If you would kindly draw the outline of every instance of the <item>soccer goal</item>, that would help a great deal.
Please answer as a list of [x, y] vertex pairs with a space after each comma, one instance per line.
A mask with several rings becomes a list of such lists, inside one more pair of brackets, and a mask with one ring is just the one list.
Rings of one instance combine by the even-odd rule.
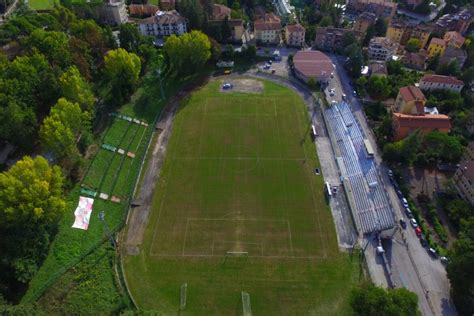
[[246, 262], [248, 258], [248, 252], [244, 251], [227, 251], [225, 256], [224, 259], [223, 264], [230, 267], [239, 267], [246, 263]]
[[241, 294], [242, 300], [243, 316], [251, 316], [252, 314], [250, 299], [250, 296], [248, 292], [242, 291]]
[[184, 310], [186, 306], [187, 287], [187, 283], [183, 283], [181, 286], [180, 293], [180, 310]]

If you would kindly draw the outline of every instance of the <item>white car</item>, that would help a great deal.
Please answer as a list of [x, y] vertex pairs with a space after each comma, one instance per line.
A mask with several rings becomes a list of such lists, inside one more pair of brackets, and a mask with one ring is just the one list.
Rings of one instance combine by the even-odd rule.
[[228, 90], [226, 89], [231, 89], [233, 87], [231, 83], [224, 83], [222, 87], [223, 89]]
[[417, 228], [418, 226], [417, 221], [413, 218], [411, 219], [410, 220], [410, 224], [411, 224], [413, 228]]

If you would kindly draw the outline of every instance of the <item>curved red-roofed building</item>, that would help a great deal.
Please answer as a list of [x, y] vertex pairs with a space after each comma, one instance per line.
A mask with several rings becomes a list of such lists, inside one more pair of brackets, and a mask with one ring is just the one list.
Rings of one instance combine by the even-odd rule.
[[332, 73], [335, 71], [335, 67], [330, 58], [326, 55], [320, 51], [314, 51], [300, 51], [296, 53], [293, 59], [295, 69], [295, 73], [297, 77], [306, 82], [311, 78], [312, 78], [318, 82], [328, 82]]

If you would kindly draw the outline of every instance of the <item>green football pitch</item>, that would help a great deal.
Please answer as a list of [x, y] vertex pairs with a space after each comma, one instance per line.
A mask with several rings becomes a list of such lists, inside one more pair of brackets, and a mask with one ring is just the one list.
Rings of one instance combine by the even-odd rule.
[[[249, 293], [251, 310], [256, 315], [299, 314], [332, 315], [350, 314], [349, 293], [359, 277], [357, 259], [339, 251], [333, 221], [323, 189], [323, 178], [314, 174], [314, 168], [320, 167], [315, 147], [310, 138], [310, 119], [302, 99], [294, 91], [264, 80], [262, 94], [219, 92], [221, 82], [213, 81], [183, 102], [176, 116], [159, 182], [155, 188], [153, 205], [140, 254], [136, 256], [126, 256], [124, 260], [126, 278], [132, 295], [141, 309], [158, 311], [167, 314], [177, 314], [186, 295], [184, 313], [191, 315], [242, 315], [242, 291]], [[186, 291], [180, 289], [186, 283]]]

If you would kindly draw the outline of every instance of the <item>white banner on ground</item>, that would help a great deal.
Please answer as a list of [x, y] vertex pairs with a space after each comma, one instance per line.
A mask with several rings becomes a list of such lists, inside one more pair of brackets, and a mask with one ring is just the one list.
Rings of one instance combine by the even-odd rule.
[[75, 228], [86, 230], [88, 229], [90, 217], [92, 211], [92, 207], [94, 202], [94, 199], [81, 196], [80, 197], [79, 202], [77, 207], [74, 213], [75, 217], [75, 221], [72, 227]]

